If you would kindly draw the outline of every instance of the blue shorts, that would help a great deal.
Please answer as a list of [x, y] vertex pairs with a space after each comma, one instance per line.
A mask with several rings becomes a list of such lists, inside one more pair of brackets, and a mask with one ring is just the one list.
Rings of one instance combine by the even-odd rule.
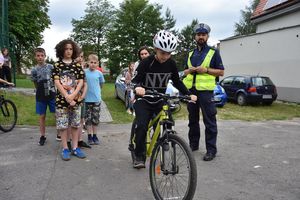
[[55, 111], [55, 99], [51, 99], [53, 100], [45, 101], [36, 101], [36, 113], [40, 115], [42, 115], [46, 114], [47, 108], [48, 105], [49, 107], [49, 109], [51, 113], [54, 113]]

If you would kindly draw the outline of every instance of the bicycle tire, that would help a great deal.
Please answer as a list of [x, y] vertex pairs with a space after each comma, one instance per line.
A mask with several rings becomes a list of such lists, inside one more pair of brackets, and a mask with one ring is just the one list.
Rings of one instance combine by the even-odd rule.
[[0, 109], [0, 130], [2, 130], [4, 132], [8, 132], [12, 130], [15, 126], [17, 121], [17, 110], [15, 104], [10, 100], [5, 99], [5, 100], [2, 101]]
[[[159, 200], [166, 199], [176, 199], [189, 200], [193, 199], [195, 192], [197, 184], [197, 170], [196, 163], [193, 156], [191, 151], [187, 144], [183, 139], [176, 135], [172, 134], [165, 135], [163, 139], [159, 140], [156, 144], [151, 155], [150, 162], [150, 167], [149, 172], [151, 188], [154, 195], [155, 199]], [[171, 165], [166, 161], [162, 166], [160, 162], [162, 151], [169, 152], [171, 160]], [[174, 172], [174, 174], [165, 174], [168, 169], [167, 163], [173, 168], [169, 172]], [[185, 181], [187, 185], [181, 194], [179, 188], [185, 184], [181, 183]], [[169, 150], [162, 150], [167, 147], [162, 146], [167, 143], [169, 146]], [[182, 162], [186, 162], [187, 166], [178, 166], [181, 164], [186, 164]], [[180, 149], [182, 151], [182, 155], [177, 154]], [[174, 160], [177, 162], [175, 168], [174, 165]], [[186, 159], [186, 161], [182, 161], [179, 159]], [[186, 172], [185, 176], [183, 176], [183, 172]], [[176, 167], [176, 172], [173, 171]]]

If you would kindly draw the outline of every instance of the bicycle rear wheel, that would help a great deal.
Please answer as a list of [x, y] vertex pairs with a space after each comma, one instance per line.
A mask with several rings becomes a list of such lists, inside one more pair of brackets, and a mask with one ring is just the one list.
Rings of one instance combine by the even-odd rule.
[[190, 149], [184, 140], [177, 136], [178, 135], [170, 134], [163, 139], [158, 142], [155, 146], [152, 153], [150, 161], [150, 168], [149, 172], [152, 191], [154, 195], [157, 200], [169, 199], [184, 200], [189, 200], [193, 199], [193, 198], [197, 184], [197, 172], [196, 163]]
[[5, 131], [3, 132], [8, 132], [12, 130], [15, 126], [17, 121], [17, 110], [15, 105], [12, 101], [8, 100], [3, 100], [3, 101], [0, 108], [0, 130]]

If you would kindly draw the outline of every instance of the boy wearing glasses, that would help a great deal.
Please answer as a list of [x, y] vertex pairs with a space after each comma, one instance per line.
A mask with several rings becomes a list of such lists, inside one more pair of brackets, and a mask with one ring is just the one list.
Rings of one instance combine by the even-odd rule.
[[89, 68], [85, 69], [86, 80], [88, 88], [87, 91], [85, 98], [85, 109], [86, 107], [85, 116], [85, 122], [87, 127], [88, 135], [88, 143], [91, 145], [99, 145], [99, 140], [97, 136], [97, 128], [99, 123], [100, 111], [100, 107], [102, 99], [101, 98], [101, 89], [104, 82], [105, 82], [103, 74], [98, 70], [97, 69], [99, 62], [98, 56], [94, 54], [90, 54], [88, 58], [88, 64]]

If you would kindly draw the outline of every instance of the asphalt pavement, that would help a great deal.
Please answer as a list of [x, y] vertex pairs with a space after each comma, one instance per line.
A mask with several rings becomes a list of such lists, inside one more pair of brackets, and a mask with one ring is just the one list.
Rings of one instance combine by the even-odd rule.
[[[54, 127], [47, 128], [47, 143], [43, 146], [38, 146], [39, 132], [38, 127], [31, 127], [27, 126], [17, 127], [11, 132], [5, 133], [0, 132], [0, 200], [62, 200], [66, 199], [79, 200], [92, 200], [96, 199], [105, 200], [149, 200], [153, 199], [149, 181], [148, 169], [148, 160], [146, 169], [137, 170], [132, 168], [130, 155], [127, 149], [130, 128], [130, 124], [124, 124], [118, 125], [106, 123], [101, 123], [99, 129], [101, 144], [84, 150], [87, 155], [87, 159], [79, 159], [74, 157], [69, 161], [62, 161], [60, 154], [60, 144], [55, 140], [56, 132]], [[202, 137], [200, 150], [193, 153], [197, 162], [198, 176], [197, 190], [194, 199], [201, 200], [300, 200], [300, 118], [287, 121], [273, 121], [253, 122], [231, 121], [219, 121], [218, 153], [216, 159], [208, 163], [202, 160], [205, 150]], [[187, 139], [187, 121], [176, 121], [176, 129], [183, 138]]]

